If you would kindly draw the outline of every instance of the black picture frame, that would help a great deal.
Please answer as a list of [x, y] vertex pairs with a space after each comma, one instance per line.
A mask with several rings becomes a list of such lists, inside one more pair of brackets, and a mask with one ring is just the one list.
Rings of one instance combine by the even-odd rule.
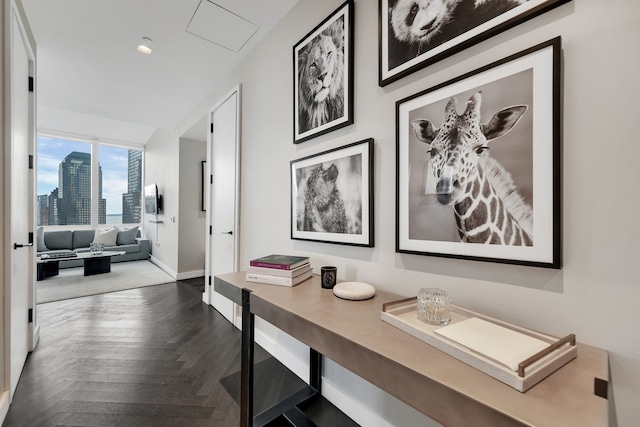
[[344, 146], [295, 160], [290, 162], [291, 178], [291, 238], [295, 240], [304, 240], [355, 246], [374, 247], [374, 199], [373, 186], [374, 164], [373, 160], [374, 140], [370, 138]]
[[[340, 6], [293, 47], [294, 117], [293, 116], [294, 145], [354, 123], [353, 112], [354, 107], [353, 90], [354, 61], [353, 50], [354, 4], [353, 0], [348, 0]], [[318, 79], [322, 75], [325, 79]]]
[[432, 9], [420, 8], [417, 2], [410, 2], [422, 13], [409, 16], [415, 17], [413, 22], [427, 22], [432, 28], [428, 31], [423, 29], [425, 25], [416, 30], [406, 24], [410, 21], [407, 15], [416, 11], [404, 7], [406, 0], [379, 0], [379, 86], [384, 86], [511, 28], [572, 0], [488, 0], [480, 2], [476, 0], [458, 0], [455, 6], [444, 6], [430, 1]]
[[[552, 268], [561, 268], [561, 38], [553, 39], [396, 102], [396, 252]], [[506, 227], [509, 215], [520, 219], [521, 227], [530, 230], [529, 245], [516, 246], [517, 240], [498, 241], [499, 232], [490, 235], [493, 223], [498, 224], [497, 229], [512, 229], [505, 236], [519, 236], [518, 227]], [[502, 204], [520, 205], [503, 211], [492, 192], [513, 195], [500, 197]], [[475, 186], [477, 173], [492, 184]], [[496, 183], [495, 176], [511, 176], [512, 182]], [[508, 174], [500, 172], [490, 159], [494, 159]], [[523, 200], [525, 207], [513, 196], [514, 190]]]

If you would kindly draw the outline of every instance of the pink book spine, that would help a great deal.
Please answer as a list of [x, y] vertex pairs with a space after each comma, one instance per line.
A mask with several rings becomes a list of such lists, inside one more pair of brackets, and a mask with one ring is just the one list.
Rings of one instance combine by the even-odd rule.
[[259, 267], [278, 269], [285, 270], [290, 270], [290, 266], [285, 264], [277, 264], [267, 263], [256, 261], [250, 261], [250, 266]]

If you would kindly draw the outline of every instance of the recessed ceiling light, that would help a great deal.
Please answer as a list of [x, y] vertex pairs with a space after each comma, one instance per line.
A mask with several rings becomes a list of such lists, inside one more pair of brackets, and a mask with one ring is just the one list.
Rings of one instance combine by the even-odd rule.
[[152, 49], [151, 47], [152, 41], [151, 39], [147, 37], [143, 37], [141, 42], [137, 47], [137, 51], [150, 55], [152, 53]]

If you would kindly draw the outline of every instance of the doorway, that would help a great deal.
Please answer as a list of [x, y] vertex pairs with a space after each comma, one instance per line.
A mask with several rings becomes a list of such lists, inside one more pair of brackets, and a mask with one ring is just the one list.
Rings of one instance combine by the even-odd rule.
[[239, 212], [240, 170], [239, 164], [240, 154], [240, 86], [237, 86], [217, 103], [210, 111], [210, 130], [207, 146], [207, 171], [209, 178], [206, 186], [208, 199], [206, 204], [207, 214], [207, 231], [205, 262], [205, 276], [206, 284], [203, 296], [204, 302], [211, 305], [232, 323], [237, 324], [235, 317], [236, 308], [234, 303], [213, 290], [213, 279], [215, 275], [238, 271], [239, 263]]
[[[34, 245], [35, 205], [35, 112], [36, 108], [34, 76], [35, 72], [35, 43], [25, 27], [26, 20], [15, 3], [11, 2], [4, 25], [8, 25], [9, 51], [9, 66], [6, 70], [10, 89], [6, 95], [8, 111], [4, 112], [7, 141], [5, 148], [5, 158], [3, 178], [5, 183], [3, 195], [4, 201], [4, 305], [2, 344], [3, 375], [4, 397], [12, 399], [28, 353], [37, 345], [38, 335], [35, 308], [35, 249]], [[3, 410], [6, 401], [0, 401]]]

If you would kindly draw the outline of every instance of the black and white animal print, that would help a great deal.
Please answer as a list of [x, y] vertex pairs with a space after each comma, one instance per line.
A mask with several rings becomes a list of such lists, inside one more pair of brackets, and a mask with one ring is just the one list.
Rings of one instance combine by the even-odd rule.
[[486, 22], [527, 1], [528, 0], [389, 0], [389, 36], [388, 40], [389, 64], [389, 69], [395, 68], [427, 51], [448, 41]]
[[336, 186], [336, 182], [339, 172], [335, 164], [331, 164], [329, 168], [325, 170], [321, 164], [313, 169], [306, 183], [304, 198], [304, 208], [303, 231], [308, 231], [338, 233], [347, 233], [347, 220], [344, 202], [340, 193]]

